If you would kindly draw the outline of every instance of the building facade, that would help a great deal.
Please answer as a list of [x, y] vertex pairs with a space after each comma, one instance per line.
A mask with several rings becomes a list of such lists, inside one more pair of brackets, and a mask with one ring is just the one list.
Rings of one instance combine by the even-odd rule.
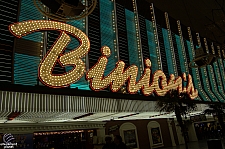
[[[132, 91], [126, 91], [127, 82], [121, 85], [117, 93], [110, 92], [113, 89], [107, 86], [97, 92], [92, 91], [94, 83], [90, 88], [93, 77], [89, 79], [87, 74], [91, 72], [105, 55], [101, 51], [101, 47], [106, 46], [110, 49], [110, 56], [107, 57], [107, 64], [104, 73], [104, 77], [108, 76], [115, 68], [117, 63], [124, 61], [124, 69], [135, 68], [137, 77], [135, 81], [138, 81], [146, 72], [148, 67], [151, 71], [150, 76], [154, 79], [154, 74], [159, 70], [163, 71], [168, 81], [172, 73], [176, 78], [180, 75], [183, 79], [182, 86], [188, 86], [188, 75], [192, 75], [193, 87], [198, 90], [198, 96], [193, 99], [201, 103], [219, 102], [224, 103], [225, 97], [224, 91], [225, 89], [224, 52], [219, 46], [215, 46], [190, 28], [185, 26], [179, 21], [172, 18], [165, 12], [160, 11], [151, 4], [144, 0], [97, 0], [97, 5], [93, 12], [87, 17], [79, 20], [75, 20], [67, 22], [62, 22], [75, 27], [87, 35], [90, 41], [90, 50], [82, 59], [86, 67], [86, 73], [76, 81], [62, 88], [50, 88], [45, 86], [43, 82], [39, 79], [39, 70], [40, 64], [56, 43], [56, 39], [60, 36], [60, 32], [56, 30], [46, 30], [29, 34], [20, 38], [16, 38], [10, 31], [10, 25], [14, 23], [32, 20], [54, 21], [41, 14], [36, 8], [32, 0], [9, 0], [0, 2], [0, 16], [1, 21], [0, 26], [0, 95], [1, 123], [13, 123], [8, 120], [10, 113], [19, 112], [19, 116], [13, 118], [16, 124], [26, 122], [35, 123], [46, 122], [46, 128], [30, 127], [31, 131], [42, 131], [45, 129], [55, 130], [59, 129], [63, 130], [80, 128], [80, 125], [84, 128], [102, 128], [104, 124], [100, 123], [101, 121], [120, 118], [142, 113], [145, 118], [159, 114], [154, 113], [155, 100], [159, 98], [155, 92], [145, 97], [141, 91], [128, 93]], [[205, 53], [211, 53], [219, 55], [221, 58], [217, 60], [212, 64], [201, 68], [190, 68], [189, 64], [195, 57], [195, 49], [202, 47]], [[72, 71], [74, 66], [66, 66], [62, 67], [61, 63], [57, 59], [52, 70], [52, 74], [59, 75]], [[78, 121], [80, 123], [84, 121], [100, 121], [97, 123], [91, 124], [87, 123], [78, 125], [68, 124], [68, 128], [60, 124], [60, 127], [53, 126], [48, 122], [64, 122], [69, 120]], [[81, 44], [78, 38], [74, 38], [70, 35], [71, 40], [61, 55], [71, 52]], [[2, 127], [0, 130], [3, 132], [11, 131], [11, 127]], [[150, 59], [150, 64], [146, 64], [146, 59]], [[146, 114], [144, 112], [152, 112], [152, 115]], [[23, 132], [29, 132], [25, 128]], [[96, 86], [94, 90], [98, 90]]]
[[[106, 45], [112, 50], [104, 74], [106, 76], [115, 68], [115, 64], [120, 60], [125, 63], [125, 68], [135, 64], [138, 68], [137, 81], [144, 71], [144, 59], [151, 59], [151, 70], [153, 74], [157, 70], [162, 70], [168, 79], [172, 73], [176, 77], [180, 76], [184, 73], [192, 75], [194, 86], [198, 91], [199, 95], [195, 100], [206, 101], [224, 102], [224, 89], [225, 83], [224, 78], [223, 59], [220, 59], [211, 65], [201, 68], [191, 68], [187, 65], [194, 59], [195, 55], [194, 50], [198, 47], [202, 46], [206, 53], [215, 53], [220, 55], [224, 53], [221, 49], [208, 42], [197, 33], [194, 32], [188, 27], [183, 26], [180, 22], [171, 18], [168, 14], [161, 11], [144, 1], [98, 1], [97, 6], [92, 14], [87, 17], [80, 20], [65, 22], [74, 26], [84, 32], [90, 40], [90, 51], [83, 60], [86, 64], [87, 71], [96, 64], [101, 55], [100, 48]], [[1, 37], [2, 66], [1, 77], [1, 82], [15, 84], [31, 86], [36, 86], [41, 84], [38, 78], [38, 67], [40, 62], [53, 44], [59, 35], [58, 31], [36, 32], [20, 38], [16, 38], [9, 32], [8, 28], [10, 24], [29, 20], [48, 20], [48, 18], [40, 13], [35, 7], [32, 1], [12, 1], [12, 3], [2, 2], [1, 7], [2, 22]], [[80, 80], [68, 86], [71, 88], [77, 88], [80, 90], [90, 90], [89, 84], [86, 80], [84, 75]], [[71, 66], [61, 67], [57, 62], [52, 74], [61, 74], [72, 70]], [[64, 53], [68, 52], [77, 47], [79, 43], [76, 39], [72, 38]]]

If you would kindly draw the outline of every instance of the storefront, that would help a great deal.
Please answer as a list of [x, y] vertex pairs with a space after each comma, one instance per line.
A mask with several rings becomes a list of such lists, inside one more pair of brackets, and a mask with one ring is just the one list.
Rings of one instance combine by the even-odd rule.
[[[125, 144], [130, 147], [135, 149], [140, 148], [152, 148], [169, 147], [178, 145], [178, 141], [176, 127], [173, 119], [167, 119], [166, 118], [162, 119], [140, 120], [120, 121], [111, 121], [106, 123], [106, 134], [111, 135], [120, 135], [123, 139]], [[116, 128], [118, 129], [111, 129], [111, 128], [117, 126]]]

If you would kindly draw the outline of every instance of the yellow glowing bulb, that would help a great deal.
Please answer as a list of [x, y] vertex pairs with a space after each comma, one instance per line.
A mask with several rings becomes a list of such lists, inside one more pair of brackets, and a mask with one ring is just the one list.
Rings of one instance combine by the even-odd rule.
[[[39, 66], [39, 77], [42, 82], [47, 85], [53, 87], [60, 87], [69, 85], [74, 82], [80, 79], [84, 73], [85, 69], [85, 65], [81, 58], [85, 56], [88, 52], [90, 48], [90, 43], [88, 37], [80, 30], [76, 28], [75, 27], [64, 23], [45, 20], [40, 20], [36, 21], [28, 21], [10, 25], [10, 30], [14, 35], [18, 37], [25, 36], [26, 34], [34, 32], [40, 30], [60, 30], [61, 34], [54, 46], [50, 49], [48, 53], [42, 61]], [[54, 65], [58, 58], [59, 55], [60, 57], [60, 62], [63, 66], [70, 65], [74, 66], [73, 70], [67, 73], [59, 75], [56, 75], [52, 74], [52, 72]], [[70, 41], [70, 37], [66, 34], [66, 32], [70, 33], [74, 37], [78, 38], [81, 43], [81, 46], [68, 53], [61, 55], [61, 54], [65, 49], [65, 48]], [[76, 72], [79, 71], [79, 73]], [[72, 79], [67, 79], [70, 78]]]

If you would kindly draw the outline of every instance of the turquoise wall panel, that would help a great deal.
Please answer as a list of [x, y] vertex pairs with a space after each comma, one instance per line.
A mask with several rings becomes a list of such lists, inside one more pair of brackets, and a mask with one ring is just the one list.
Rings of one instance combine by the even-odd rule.
[[33, 86], [37, 85], [38, 73], [38, 67], [40, 60], [40, 58], [39, 57], [31, 56], [28, 55], [15, 53], [14, 66], [14, 78], [15, 84], [29, 85]]
[[136, 31], [137, 31], [135, 24], [135, 16], [134, 12], [133, 12], [129, 10], [125, 9], [126, 21], [127, 35], [129, 55], [129, 59], [130, 65], [135, 65], [137, 66], [139, 71], [138, 70], [138, 74], [137, 79], [139, 79], [141, 75], [140, 67], [142, 64], [142, 60], [140, 57], [139, 59], [138, 43], [137, 39], [137, 35]]
[[148, 40], [149, 49], [151, 64], [152, 64], [151, 68], [152, 72], [156, 72], [155, 71], [160, 69], [158, 63], [159, 56], [157, 54], [156, 50], [157, 44], [155, 42], [155, 38], [153, 29], [152, 22], [146, 19], [145, 21], [146, 21], [147, 34]]
[[175, 72], [173, 68], [173, 64], [172, 59], [171, 49], [170, 42], [168, 37], [168, 33], [167, 29], [162, 28], [162, 30], [164, 42], [166, 55], [168, 68], [169, 74], [175, 74]]
[[[21, 5], [19, 17], [19, 22], [31, 20], [45, 20], [45, 17], [38, 11], [33, 2], [33, 0], [21, 0]], [[40, 32], [37, 32], [30, 34], [23, 37], [24, 39], [31, 40], [37, 42], [41, 42], [42, 40], [42, 33]]]
[[100, 21], [101, 39], [101, 46], [108, 46], [111, 50], [111, 55], [108, 59], [108, 61], [105, 72], [105, 76], [109, 74], [115, 67], [117, 60], [118, 62], [117, 53], [117, 49], [115, 48], [116, 42], [116, 34], [114, 30], [115, 23], [114, 25], [113, 22], [113, 18], [114, 2], [112, 1], [100, 0]]

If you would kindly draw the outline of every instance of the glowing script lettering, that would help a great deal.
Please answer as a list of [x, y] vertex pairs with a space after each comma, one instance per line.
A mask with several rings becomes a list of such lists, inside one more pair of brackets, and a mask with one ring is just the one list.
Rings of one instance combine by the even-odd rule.
[[[75, 82], [81, 78], [84, 74], [85, 70], [85, 65], [81, 58], [85, 56], [89, 52], [90, 46], [90, 42], [87, 36], [81, 31], [75, 27], [64, 23], [44, 20], [38, 21], [29, 21], [13, 24], [9, 28], [12, 34], [20, 38], [25, 35], [34, 32], [42, 30], [57, 30], [61, 32], [60, 36], [55, 43], [50, 49], [39, 65], [39, 77], [43, 84], [52, 87], [56, 88], [63, 87], [67, 86]], [[115, 68], [111, 72], [108, 76], [104, 76], [104, 74], [109, 57], [111, 53], [110, 48], [104, 45], [101, 49], [102, 55], [99, 59], [97, 63], [87, 72], [86, 76], [87, 80], [90, 80], [90, 86], [92, 90], [96, 91], [104, 89], [109, 86], [113, 92], [117, 92], [127, 81], [128, 83], [127, 88], [130, 94], [134, 94], [140, 89], [146, 97], [154, 92], [160, 96], [164, 96], [169, 90], [173, 89], [178, 90], [179, 93], [183, 92], [188, 93], [191, 99], [195, 99], [198, 95], [198, 91], [194, 88], [191, 75], [186, 76], [184, 73], [182, 77], [174, 78], [176, 77], [172, 74], [168, 80], [163, 72], [160, 69], [153, 73], [153, 78], [150, 78], [151, 74], [151, 61], [148, 59], [145, 60], [145, 68], [143, 73], [140, 79], [136, 82], [137, 75], [138, 71], [138, 67], [134, 65], [129, 66], [126, 70], [124, 70], [125, 64], [123, 61], [118, 61]], [[70, 41], [69, 33], [80, 41], [79, 47], [65, 54], [62, 54], [66, 47]], [[72, 70], [60, 75], [52, 74], [53, 69], [57, 61], [60, 63], [62, 67], [69, 65], [74, 66]], [[183, 81], [187, 81], [188, 82], [186, 87], [181, 86]]]
[[[64, 23], [44, 20], [38, 21], [28, 21], [14, 24], [10, 25], [9, 30], [10, 28], [11, 33], [19, 38], [28, 34], [34, 32], [41, 30], [58, 30], [62, 33], [46, 55], [41, 62], [39, 66], [39, 77], [42, 83], [48, 86], [56, 88], [59, 87], [64, 87], [69, 85], [75, 82], [80, 79], [83, 75], [85, 71], [85, 65], [81, 58], [85, 56], [88, 52], [90, 48], [90, 43], [88, 37], [81, 31], [75, 27]], [[64, 74], [58, 75], [52, 73], [54, 67], [57, 61], [63, 66], [69, 65], [74, 66], [72, 70]], [[63, 52], [70, 41], [70, 37], [67, 33], [75, 37], [80, 41], [80, 45], [78, 48], [71, 51], [63, 55]]]
[[[108, 60], [107, 58], [110, 56], [110, 51], [109, 47], [104, 46], [101, 50], [102, 54], [97, 63], [87, 72], [86, 77], [90, 82], [90, 87], [94, 90], [96, 91], [104, 89], [110, 86], [110, 87], [113, 92], [117, 92], [125, 83], [125, 82], [129, 82], [128, 83], [127, 89], [130, 94], [134, 94], [139, 90], [141, 90], [144, 95], [147, 96], [151, 94], [154, 92], [159, 96], [164, 96], [170, 89], [178, 90], [179, 93], [183, 92], [184, 93], [188, 93], [191, 99], [195, 99], [198, 95], [198, 91], [194, 88], [191, 75], [188, 75], [188, 79], [187, 87], [182, 87], [182, 79], [181, 77], [175, 78], [173, 74], [171, 75], [169, 80], [167, 81], [165, 74], [160, 70], [157, 70], [153, 75], [152, 83], [150, 80], [151, 69], [151, 61], [148, 59], [145, 60], [146, 69], [145, 67], [144, 72], [138, 82], [136, 82], [138, 67], [134, 65], [129, 66], [125, 71], [124, 69], [125, 65], [126, 64], [122, 61], [117, 62], [116, 67], [112, 70], [110, 74], [104, 77], [104, 73]], [[182, 77], [184, 81], [187, 81], [186, 74], [184, 73]]]

